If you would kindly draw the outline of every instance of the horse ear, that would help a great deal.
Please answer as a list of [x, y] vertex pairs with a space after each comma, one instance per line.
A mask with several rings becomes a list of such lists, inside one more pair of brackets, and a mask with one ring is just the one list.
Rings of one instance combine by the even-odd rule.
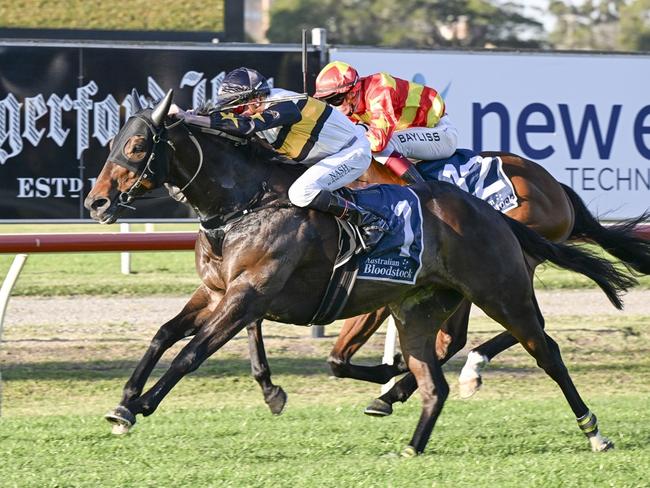
[[135, 88], [133, 89], [132, 90], [131, 95], [133, 102], [134, 111], [137, 112], [141, 110], [143, 108], [140, 102], [140, 98], [139, 94]]
[[162, 124], [166, 117], [172, 102], [173, 94], [173, 90], [169, 89], [167, 93], [163, 99], [159, 102], [153, 110], [151, 118], [153, 123], [155, 127], [159, 128]]

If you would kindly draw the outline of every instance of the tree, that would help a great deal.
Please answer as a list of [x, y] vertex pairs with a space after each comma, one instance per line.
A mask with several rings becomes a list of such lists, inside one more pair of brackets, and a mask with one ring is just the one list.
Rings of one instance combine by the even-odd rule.
[[500, 47], [539, 47], [544, 45], [542, 24], [537, 21], [526, 17], [521, 13], [522, 7], [515, 3], [497, 5], [485, 0], [460, 0], [452, 2], [444, 0], [357, 0], [276, 0], [271, 11], [271, 25], [266, 35], [271, 42], [296, 42], [300, 29], [305, 28], [323, 27], [327, 29], [329, 41], [334, 44], [357, 44], [402, 47], [446, 47], [455, 46], [482, 47], [489, 45]]
[[550, 3], [549, 10], [556, 18], [556, 27], [549, 37], [552, 44], [559, 49], [620, 50], [619, 40], [620, 36], [620, 13], [625, 7], [625, 0], [589, 0], [579, 5], [568, 5], [561, 1], [555, 0]]
[[620, 21], [620, 49], [630, 51], [643, 51], [650, 52], [650, 0], [636, 0], [621, 8]]

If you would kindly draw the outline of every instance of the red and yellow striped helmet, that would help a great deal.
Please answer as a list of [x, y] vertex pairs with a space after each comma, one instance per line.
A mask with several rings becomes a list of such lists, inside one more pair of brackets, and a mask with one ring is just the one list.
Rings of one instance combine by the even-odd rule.
[[334, 61], [326, 65], [319, 73], [316, 80], [316, 89], [314, 97], [318, 99], [326, 99], [334, 95], [348, 93], [359, 80], [359, 74], [353, 67], [346, 63], [338, 61]]

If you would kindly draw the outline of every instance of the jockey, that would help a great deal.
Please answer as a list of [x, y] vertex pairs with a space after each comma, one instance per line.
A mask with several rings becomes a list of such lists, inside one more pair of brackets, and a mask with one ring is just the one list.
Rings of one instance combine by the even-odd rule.
[[374, 157], [378, 162], [387, 166], [395, 173], [409, 183], [423, 180], [408, 158], [420, 160], [443, 159], [453, 155], [457, 147], [457, 130], [451, 123], [445, 111], [445, 104], [441, 96], [435, 89], [394, 77], [386, 73], [378, 73], [361, 78], [356, 70], [346, 62], [334, 61], [325, 66], [317, 76], [315, 97], [334, 106], [353, 121], [367, 126], [367, 135]]
[[217, 129], [229, 134], [246, 137], [256, 134], [265, 139], [280, 154], [309, 168], [292, 184], [288, 191], [289, 200], [296, 206], [310, 208], [333, 214], [360, 227], [363, 233], [365, 247], [372, 248], [388, 229], [388, 224], [380, 217], [333, 192], [355, 180], [366, 171], [371, 161], [370, 147], [362, 131], [343, 115], [323, 102], [291, 91], [270, 88], [266, 79], [257, 70], [241, 67], [226, 74], [217, 93], [217, 107], [221, 108], [207, 115], [200, 115], [184, 111], [175, 105], [171, 107], [169, 113], [192, 124]]

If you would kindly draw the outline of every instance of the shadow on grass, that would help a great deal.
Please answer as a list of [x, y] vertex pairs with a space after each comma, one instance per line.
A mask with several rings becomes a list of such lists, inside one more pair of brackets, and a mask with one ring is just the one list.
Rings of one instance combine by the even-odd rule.
[[[112, 361], [57, 361], [33, 363], [22, 363], [17, 365], [5, 364], [2, 368], [2, 376], [5, 381], [48, 380], [100, 380], [123, 379], [129, 377], [137, 365], [137, 361], [114, 360]], [[291, 375], [304, 376], [331, 375], [331, 371], [324, 358], [300, 358], [283, 356], [269, 359], [272, 375]], [[190, 374], [196, 377], [212, 377], [216, 378], [246, 376], [251, 376], [250, 361], [245, 358], [210, 358], [196, 371]], [[628, 373], [641, 374], [645, 372], [650, 373], [650, 365], [633, 363], [585, 364], [571, 364], [570, 372], [586, 374], [590, 372], [608, 373], [614, 376], [618, 373]], [[492, 363], [486, 372], [491, 375], [526, 376], [544, 372], [535, 366], [515, 366]], [[465, 361], [459, 360], [452, 360], [444, 366], [445, 373], [451, 376], [457, 375]], [[166, 360], [159, 363], [153, 371], [153, 376], [160, 376], [169, 366], [171, 361]], [[354, 363], [366, 365], [378, 364], [381, 359], [364, 358]]]
[[[137, 361], [117, 361], [63, 361], [35, 363], [22, 363], [18, 365], [5, 364], [2, 368], [2, 376], [5, 381], [46, 380], [62, 380], [66, 379], [81, 380], [98, 380], [123, 379], [129, 376], [137, 365]], [[271, 374], [308, 376], [319, 375], [329, 375], [330, 371], [325, 359], [280, 357], [270, 359]], [[249, 359], [240, 358], [216, 358], [208, 360], [191, 375], [201, 377], [249, 376], [251, 372]], [[161, 361], [153, 371], [153, 375], [158, 375], [169, 367], [171, 361]]]

